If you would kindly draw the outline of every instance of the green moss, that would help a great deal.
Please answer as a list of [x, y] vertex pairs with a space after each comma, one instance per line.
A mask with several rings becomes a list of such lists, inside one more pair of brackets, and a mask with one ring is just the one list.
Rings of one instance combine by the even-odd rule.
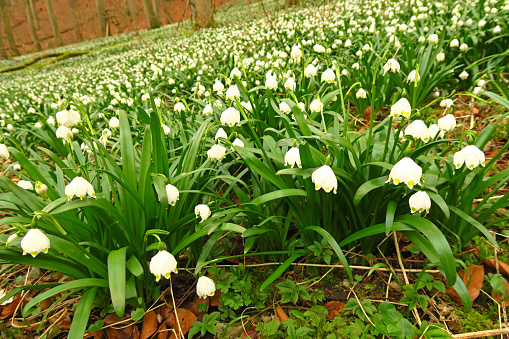
[[[495, 324], [488, 316], [486, 311], [473, 309], [469, 312], [457, 312], [458, 320], [461, 323], [462, 327], [461, 333], [474, 332], [488, 330], [495, 328]], [[493, 336], [488, 338], [494, 338]]]

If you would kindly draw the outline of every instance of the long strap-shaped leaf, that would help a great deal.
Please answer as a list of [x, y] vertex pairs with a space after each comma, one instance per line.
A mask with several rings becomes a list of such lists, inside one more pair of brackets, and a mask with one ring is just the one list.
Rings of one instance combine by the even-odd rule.
[[78, 303], [71, 326], [69, 333], [68, 338], [83, 338], [86, 329], [97, 290], [97, 287], [93, 287], [84, 292]]
[[109, 285], [113, 308], [118, 316], [122, 317], [124, 313], [125, 305], [126, 274], [126, 253], [127, 247], [123, 247], [123, 248], [116, 250], [110, 252], [108, 256], [108, 277]]

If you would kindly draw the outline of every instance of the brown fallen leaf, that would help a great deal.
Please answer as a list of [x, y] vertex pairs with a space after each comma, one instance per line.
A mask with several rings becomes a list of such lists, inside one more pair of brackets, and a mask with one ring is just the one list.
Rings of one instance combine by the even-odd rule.
[[107, 315], [103, 320], [105, 324], [109, 325], [112, 324], [117, 323], [123, 320], [122, 318], [118, 317], [119, 316], [115, 313], [110, 313], [112, 314]]
[[141, 339], [146, 339], [152, 336], [156, 331], [158, 326], [156, 313], [153, 311], [149, 311], [151, 312], [146, 313], [143, 318], [143, 322], [141, 334]]
[[[499, 293], [501, 292], [493, 293], [492, 294], [493, 297], [499, 304], [501, 300], [508, 296], [509, 296], [509, 284], [508, 282], [504, 282], [505, 288], [505, 294]], [[509, 298], [505, 300], [504, 303], [506, 307], [509, 306]]]
[[368, 125], [371, 118], [371, 106], [368, 106], [364, 111], [364, 121], [365, 119], [368, 123]]
[[221, 295], [221, 291], [217, 291], [213, 294], [215, 295], [211, 297], [211, 300], [210, 305], [213, 306], [217, 307], [221, 306], [220, 299]]
[[258, 331], [254, 329], [247, 329], [242, 333], [240, 337], [243, 338], [258, 339]]
[[107, 338], [110, 339], [140, 339], [140, 333], [138, 327], [132, 325], [124, 328], [111, 328], [111, 327], [106, 329]]
[[276, 307], [276, 313], [280, 321], [284, 322], [285, 320], [289, 319], [289, 318], [279, 304]]
[[8, 304], [4, 305], [0, 305], [0, 319], [4, 319], [12, 316], [17, 311], [15, 310], [20, 311], [21, 307], [18, 307], [18, 306], [22, 299], [21, 297], [18, 297], [14, 299]]
[[[205, 299], [201, 298], [196, 294], [194, 294], [194, 299], [190, 302], [186, 303], [182, 308], [184, 308], [194, 313], [198, 318], [198, 319], [203, 318], [204, 314], [205, 314], [209, 307], [210, 301], [210, 297], [205, 298]], [[203, 303], [207, 303], [207, 308], [205, 312], [202, 312], [198, 311], [198, 305], [203, 304]]]
[[85, 335], [84, 339], [107, 339], [106, 334], [102, 331], [95, 331], [97, 332], [89, 333], [86, 337]]
[[339, 316], [339, 315], [342, 310], [344, 306], [344, 305], [342, 302], [338, 301], [330, 301], [324, 306], [328, 311], [328, 316], [332, 318]]
[[172, 313], [173, 309], [166, 305], [162, 306], [162, 307], [160, 311], [160, 314], [163, 319], [167, 319]]
[[[499, 272], [505, 275], [509, 276], [509, 265], [499, 260], [498, 261]], [[489, 266], [495, 268], [496, 268], [496, 264], [495, 259], [486, 259], [484, 262]]]
[[[470, 283], [468, 283], [469, 277], [466, 271], [464, 270], [459, 271], [458, 274], [462, 279], [467, 288], [471, 298], [472, 302], [479, 296], [483, 283], [485, 274], [484, 271], [484, 266], [480, 265], [469, 265], [468, 269], [470, 273]], [[446, 290], [447, 293], [454, 297], [457, 302], [462, 305], [463, 303], [460, 298], [458, 294], [453, 287], [449, 286]]]
[[[181, 329], [183, 335], [187, 334], [187, 332], [191, 329], [192, 325], [197, 319], [196, 315], [190, 311], [182, 308], [178, 308], [177, 311], [180, 327], [180, 331]], [[175, 319], [175, 313], [173, 312], [166, 321], [167, 328], [173, 328], [179, 334], [179, 327]], [[171, 339], [177, 339], [177, 337], [173, 332], [169, 338]]]
[[157, 331], [157, 334], [156, 339], [167, 339], [171, 332], [169, 331], [167, 331], [167, 327], [165, 322], [163, 322], [160, 326]]

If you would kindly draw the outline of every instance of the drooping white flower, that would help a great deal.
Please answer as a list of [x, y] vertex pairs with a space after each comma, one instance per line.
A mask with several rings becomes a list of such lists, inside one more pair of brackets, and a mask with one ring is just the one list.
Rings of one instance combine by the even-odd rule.
[[170, 184], [167, 184], [166, 187], [166, 192], [168, 200], [168, 202], [171, 206], [175, 206], [176, 203], [179, 199], [179, 190], [174, 186]]
[[317, 72], [317, 71], [316, 67], [312, 64], [310, 64], [305, 68], [304, 73], [305, 77], [310, 78], [308, 77], [315, 76], [316, 76]]
[[392, 58], [390, 59], [389, 59], [383, 67], [383, 75], [384, 75], [389, 71], [394, 72], [392, 73], [400, 72], [400, 65], [397, 60], [396, 60]]
[[326, 51], [325, 47], [323, 47], [323, 46], [319, 44], [315, 44], [313, 47], [313, 50], [318, 53], [325, 53]]
[[19, 180], [17, 184], [20, 187], [27, 190], [34, 190], [33, 185], [30, 181], [24, 180]]
[[273, 76], [269, 76], [266, 80], [265, 83], [265, 88], [267, 89], [276, 90], [278, 87], [278, 83], [277, 79]]
[[436, 124], [431, 124], [428, 129], [429, 131], [429, 136], [432, 141], [436, 137], [438, 133], [438, 136], [439, 138], [443, 138], [445, 135], [445, 131], [440, 129], [438, 125]]
[[352, 68], [356, 70], [359, 70], [360, 68], [360, 64], [356, 62], [357, 63], [352, 64]]
[[174, 110], [178, 112], [185, 111], [186, 109], [185, 105], [181, 102], [180, 101], [178, 102], [174, 105]]
[[244, 147], [244, 143], [241, 139], [237, 138], [233, 141], [231, 149], [233, 152], [234, 148], [233, 146], [240, 147]]
[[237, 86], [238, 85], [231, 85], [226, 92], [226, 99], [231, 100], [235, 100], [236, 98], [240, 98], [240, 92]]
[[409, 101], [405, 98], [401, 98], [391, 107], [391, 111], [390, 116], [394, 118], [396, 118], [400, 116], [400, 115], [404, 117], [409, 118], [411, 113], [411, 106]]
[[213, 113], [213, 109], [211, 105], [209, 104], [208, 104], [204, 107], [203, 112], [204, 115], [209, 115]]
[[293, 77], [289, 77], [286, 81], [284, 85], [285, 88], [292, 91], [295, 91], [296, 87], [296, 83]]
[[478, 88], [479, 87], [483, 87], [485, 85], [486, 81], [484, 79], [480, 79], [477, 83]]
[[462, 44], [461, 44], [459, 48], [461, 52], [462, 51], [463, 52], [467, 50], [468, 49], [468, 45], [464, 43]]
[[240, 125], [240, 112], [236, 109], [232, 107], [228, 107], [225, 111], [222, 112], [220, 119], [222, 125], [227, 125], [231, 127], [235, 125]]
[[213, 91], [218, 92], [222, 92], [224, 90], [224, 86], [220, 80], [216, 79], [215, 83], [213, 85]]
[[493, 33], [496, 34], [500, 33], [501, 31], [502, 30], [500, 25], [498, 25], [493, 29]]
[[18, 234], [16, 233], [14, 233], [10, 235], [7, 240], [5, 244], [6, 244], [6, 246], [11, 242], [17, 239], [18, 238]]
[[228, 137], [227, 133], [225, 132], [223, 128], [219, 128], [215, 135], [215, 140], [219, 139], [217, 138], [222, 138], [227, 139]]
[[35, 128], [40, 129], [43, 127], [42, 123], [40, 122], [36, 122], [34, 125]]
[[0, 144], [0, 158], [3, 158], [8, 159], [10, 155], [8, 148], [5, 144]]
[[56, 133], [57, 138], [62, 138], [64, 143], [68, 142], [70, 140], [67, 140], [73, 137], [73, 133], [72, 132], [68, 127], [62, 125], [57, 128]]
[[439, 62], [443, 61], [445, 58], [445, 54], [442, 52], [441, 52], [437, 54], [436, 59]]
[[242, 75], [241, 71], [236, 67], [230, 72], [230, 78], [232, 78], [236, 77], [240, 79]]
[[293, 46], [290, 54], [292, 59], [297, 59], [301, 57], [302, 57], [302, 53], [301, 49], [297, 46]]
[[478, 87], [475, 87], [472, 93], [475, 95], [476, 95], [480, 94], [483, 90], [482, 87], [476, 86]]
[[459, 78], [462, 80], [466, 80], [469, 76], [469, 75], [466, 71], [462, 71], [464, 72], [460, 73]]
[[440, 105], [440, 106], [445, 108], [449, 108], [453, 106], [454, 106], [454, 104], [453, 100], [448, 98], [449, 99], [445, 99], [441, 100]]
[[367, 94], [365, 90], [361, 88], [356, 92], [356, 98], [358, 99], [363, 98], [363, 99], [367, 98]]
[[468, 145], [462, 150], [455, 153], [453, 160], [457, 170], [465, 163], [468, 169], [472, 170], [478, 166], [479, 164], [484, 167], [485, 165], [485, 156], [483, 151], [482, 151], [474, 145]]
[[291, 112], [291, 109], [289, 105], [284, 101], [282, 101], [281, 103], [280, 101], [279, 108], [283, 113], [288, 114]]
[[163, 131], [163, 133], [166, 135], [168, 135], [171, 131], [170, 127], [165, 124], [162, 125]]
[[149, 266], [150, 272], [155, 275], [157, 283], [161, 277], [169, 278], [171, 273], [178, 273], [177, 266], [177, 262], [174, 256], [170, 253], [164, 250], [158, 252], [153, 258], [152, 256]]
[[429, 132], [428, 128], [425, 123], [421, 120], [416, 120], [411, 123], [405, 128], [405, 135], [410, 135], [416, 139], [420, 139], [426, 143], [429, 141]]
[[448, 46], [452, 47], [450, 48], [457, 47], [459, 46], [459, 42], [458, 39], [453, 39], [450, 43], [450, 45]]
[[12, 168], [17, 171], [21, 171], [22, 168], [20, 164], [19, 163], [15, 163]]
[[46, 194], [48, 187], [43, 183], [39, 181], [38, 180], [35, 184], [35, 190], [37, 193], [38, 194], [42, 196]]
[[439, 119], [437, 123], [439, 128], [444, 131], [452, 131], [456, 126], [456, 120], [453, 114], [447, 114], [447, 115]]
[[29, 253], [35, 258], [40, 252], [47, 253], [50, 247], [50, 242], [47, 236], [43, 232], [36, 228], [29, 230], [26, 234], [21, 241], [21, 247], [23, 250], [23, 255]]
[[76, 176], [65, 188], [64, 192], [68, 199], [69, 202], [74, 196], [80, 197], [81, 201], [86, 194], [93, 198], [96, 198], [95, 192], [93, 187], [87, 180], [80, 176]]
[[412, 82], [416, 82], [416, 78], [417, 78], [417, 82], [420, 81], [420, 77], [421, 78], [419, 74], [416, 70], [412, 70], [409, 74], [407, 78], [407, 82], [409, 83]]
[[69, 127], [73, 126], [79, 122], [80, 122], [81, 118], [80, 114], [76, 111], [71, 109], [69, 110], [64, 110], [57, 113], [56, 112], [56, 117], [58, 124], [63, 125], [61, 126]]
[[[159, 108], [161, 105], [161, 99], [159, 98], [154, 98], [154, 103], [157, 108]], [[127, 101], [126, 102], [127, 104]]]
[[325, 192], [329, 193], [332, 189], [334, 194], [338, 193], [337, 192], [337, 186], [338, 184], [336, 176], [330, 166], [325, 165], [315, 170], [312, 174], [312, 181], [315, 185], [315, 190], [320, 190], [318, 189], [323, 188]]
[[201, 217], [201, 222], [202, 222], [209, 218], [211, 214], [211, 211], [208, 205], [204, 204], [200, 204], [196, 206], [195, 207], [194, 212], [197, 218], [200, 217]]
[[302, 165], [300, 155], [299, 148], [295, 147], [291, 147], [287, 152], [284, 157], [284, 161], [285, 161], [284, 165], [287, 166], [288, 164], [292, 168], [296, 165], [300, 168], [302, 168]]
[[386, 182], [387, 183], [393, 180], [395, 185], [398, 185], [403, 182], [411, 189], [412, 189], [414, 185], [421, 185], [420, 181], [422, 176], [422, 168], [414, 162], [411, 158], [405, 157], [395, 164], [392, 169]]
[[439, 40], [439, 38], [437, 34], [432, 34], [427, 38], [429, 39], [427, 39], [429, 43], [433, 43], [437, 44]]
[[119, 128], [119, 119], [115, 117], [113, 117], [109, 120], [109, 124], [108, 122], [110, 128]]
[[322, 102], [318, 99], [314, 99], [310, 105], [310, 110], [313, 112], [318, 112], [322, 111], [324, 106]]
[[417, 212], [421, 213], [425, 210], [427, 214], [428, 213], [431, 207], [431, 200], [428, 194], [424, 191], [419, 191], [410, 196], [409, 200], [409, 204], [411, 211], [411, 213], [417, 213]]
[[200, 298], [204, 298], [204, 299], [208, 296], [213, 296], [216, 290], [215, 284], [214, 284], [213, 280], [205, 276], [201, 276], [198, 280], [197, 285], [197, 294]]
[[221, 161], [225, 156], [226, 152], [226, 148], [223, 146], [219, 144], [214, 144], [207, 152], [207, 156], [212, 159], [217, 159], [215, 160]]
[[250, 112], [254, 111], [253, 110], [252, 106], [250, 101], [244, 102], [245, 101], [241, 101], [241, 106], [246, 110]]
[[332, 69], [328, 68], [322, 73], [321, 80], [323, 82], [332, 83], [334, 82], [336, 77], [335, 74], [335, 73]]

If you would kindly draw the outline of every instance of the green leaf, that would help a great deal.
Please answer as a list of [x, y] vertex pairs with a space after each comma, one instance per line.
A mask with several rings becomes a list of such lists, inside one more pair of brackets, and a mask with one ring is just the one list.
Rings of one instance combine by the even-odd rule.
[[95, 287], [88, 289], [84, 292], [79, 301], [76, 308], [69, 333], [67, 338], [83, 338], [86, 329], [95, 297], [98, 287]]
[[107, 259], [108, 265], [108, 278], [111, 298], [113, 307], [116, 313], [119, 317], [123, 317], [125, 306], [125, 299], [126, 277], [126, 253], [127, 247], [123, 247], [123, 248], [116, 250], [110, 252]]
[[390, 200], [387, 207], [386, 218], [386, 227], [385, 232], [386, 236], [391, 232], [394, 220], [394, 218], [397, 206], [397, 202]]
[[138, 277], [142, 274], [143, 274], [143, 268], [137, 258], [133, 255], [131, 255], [127, 261], [126, 264], [126, 266], [131, 273], [135, 276]]
[[137, 308], [131, 312], [131, 317], [133, 321], [138, 321], [142, 319], [145, 313], [144, 309], [142, 308]]
[[284, 189], [272, 192], [263, 195], [253, 200], [252, 199], [252, 203], [256, 205], [260, 205], [269, 201], [291, 196], [306, 196], [307, 194], [304, 190], [298, 189]]
[[362, 199], [370, 192], [375, 189], [379, 188], [385, 185], [388, 176], [384, 176], [382, 177], [376, 178], [368, 181], [361, 185], [358, 189], [354, 196], [353, 202], [356, 207]]
[[498, 248], [499, 247], [496, 241], [493, 237], [493, 236], [486, 227], [458, 208], [454, 206], [450, 205], [449, 204], [449, 209], [454, 213], [464, 220], [478, 229], [492, 244]]
[[292, 255], [280, 266], [264, 281], [260, 287], [260, 291], [262, 291], [266, 288], [274, 281], [279, 278], [290, 265], [298, 258], [304, 254], [303, 250], [298, 252]]

